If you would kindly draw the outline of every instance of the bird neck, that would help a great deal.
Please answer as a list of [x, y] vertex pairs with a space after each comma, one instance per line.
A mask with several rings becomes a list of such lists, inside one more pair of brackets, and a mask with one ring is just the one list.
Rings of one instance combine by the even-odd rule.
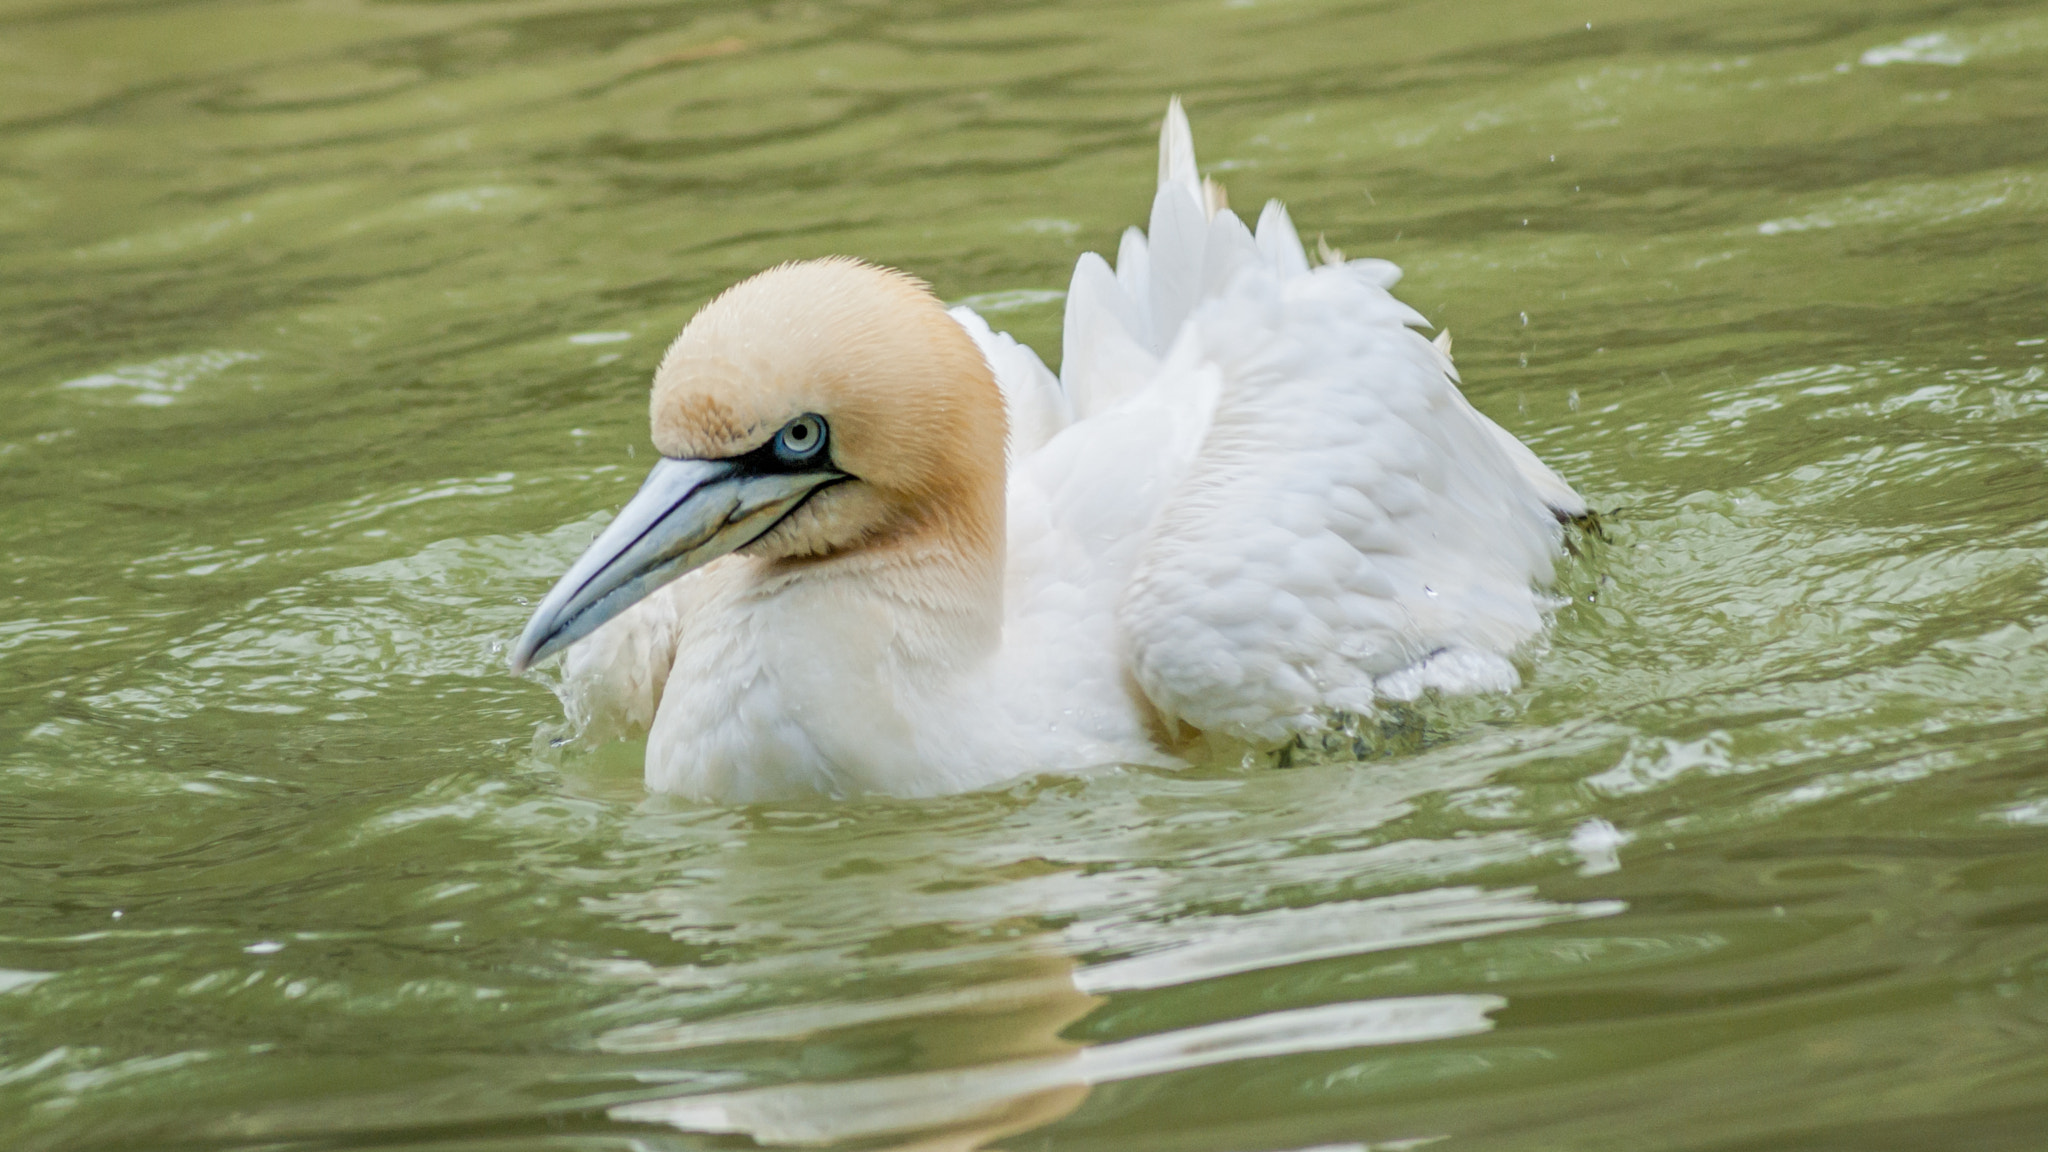
[[789, 558], [759, 564], [754, 577], [754, 595], [806, 614], [882, 621], [881, 628], [859, 630], [871, 645], [891, 649], [867, 654], [901, 665], [947, 671], [988, 656], [1000, 642], [1003, 612], [1003, 512], [999, 494], [996, 500], [952, 501], [859, 546], [819, 557]]

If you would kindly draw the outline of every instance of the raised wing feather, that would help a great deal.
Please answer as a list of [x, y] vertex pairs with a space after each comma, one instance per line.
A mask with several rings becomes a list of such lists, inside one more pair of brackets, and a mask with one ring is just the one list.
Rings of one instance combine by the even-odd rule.
[[1415, 314], [1380, 288], [1336, 265], [1288, 279], [1264, 272], [1245, 276], [1195, 314], [1188, 337], [1222, 379], [1213, 421], [1189, 470], [1159, 514], [1119, 611], [1137, 681], [1162, 712], [1200, 728], [1266, 744], [1319, 723], [1323, 709], [1370, 709], [1377, 697], [1411, 698], [1426, 687], [1463, 691], [1512, 687], [1517, 675], [1505, 656], [1541, 627], [1541, 605], [1531, 585], [1549, 578], [1561, 526], [1487, 423], [1459, 395], [1436, 348], [1409, 327]]
[[[1149, 234], [1126, 233], [1114, 272], [1092, 253], [1079, 263], [1069, 295], [1063, 376], [1078, 419], [1013, 484], [1013, 543], [1063, 541], [1085, 553], [1064, 559], [1121, 584], [1117, 631], [1130, 674], [1166, 717], [1262, 744], [1319, 724], [1326, 709], [1370, 709], [1376, 699], [1511, 687], [1518, 678], [1506, 656], [1542, 626], [1537, 584], [1550, 578], [1563, 515], [1584, 510], [1580, 498], [1525, 447], [1463, 399], [1449, 357], [1413, 330], [1424, 318], [1388, 293], [1400, 269], [1379, 259], [1311, 265], [1285, 208], [1268, 203], [1253, 233], [1199, 183], [1191, 139], [1177, 102], [1168, 110]], [[1032, 509], [1019, 541], [1019, 494]], [[1100, 523], [1106, 500], [1115, 504], [1117, 524]], [[1012, 584], [1029, 599], [1033, 581]]]

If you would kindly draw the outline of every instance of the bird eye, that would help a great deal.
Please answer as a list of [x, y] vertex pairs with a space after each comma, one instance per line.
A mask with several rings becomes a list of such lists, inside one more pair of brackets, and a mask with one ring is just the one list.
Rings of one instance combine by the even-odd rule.
[[809, 461], [820, 455], [826, 441], [827, 429], [822, 418], [811, 413], [798, 418], [787, 425], [778, 433], [774, 441], [774, 450], [777, 457], [787, 463], [800, 463]]

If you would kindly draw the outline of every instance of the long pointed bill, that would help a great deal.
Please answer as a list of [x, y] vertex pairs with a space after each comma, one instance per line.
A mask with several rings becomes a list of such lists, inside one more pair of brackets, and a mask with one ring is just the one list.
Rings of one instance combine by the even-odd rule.
[[835, 471], [766, 474], [743, 471], [728, 461], [664, 459], [654, 467], [640, 490], [545, 597], [511, 651], [510, 668], [516, 675], [584, 636], [669, 581], [757, 540], [816, 489], [844, 477]]

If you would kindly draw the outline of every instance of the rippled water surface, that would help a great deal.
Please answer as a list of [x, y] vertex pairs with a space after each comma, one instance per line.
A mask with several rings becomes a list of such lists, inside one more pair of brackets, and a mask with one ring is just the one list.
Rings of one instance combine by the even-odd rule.
[[[12, 1149], [691, 1149], [789, 1145], [936, 1149], [2040, 1149], [2048, 1133], [2048, 4], [1784, 3], [736, 3], [0, 0], [0, 1145]], [[561, 709], [544, 684], [508, 678], [499, 645], [647, 465], [644, 386], [665, 340], [720, 286], [779, 259], [846, 251], [912, 269], [1053, 356], [1067, 270], [1147, 208], [1157, 119], [1170, 92], [1186, 97], [1205, 164], [1244, 205], [1284, 197], [1308, 236], [1404, 265], [1403, 296], [1455, 332], [1470, 398], [1556, 463], [1605, 514], [1608, 539], [1568, 566], [1554, 630], [1510, 698], [1425, 707], [1367, 751], [1300, 749], [1287, 767], [1122, 772], [936, 801], [709, 809], [644, 797], [633, 747], [550, 749]]]

